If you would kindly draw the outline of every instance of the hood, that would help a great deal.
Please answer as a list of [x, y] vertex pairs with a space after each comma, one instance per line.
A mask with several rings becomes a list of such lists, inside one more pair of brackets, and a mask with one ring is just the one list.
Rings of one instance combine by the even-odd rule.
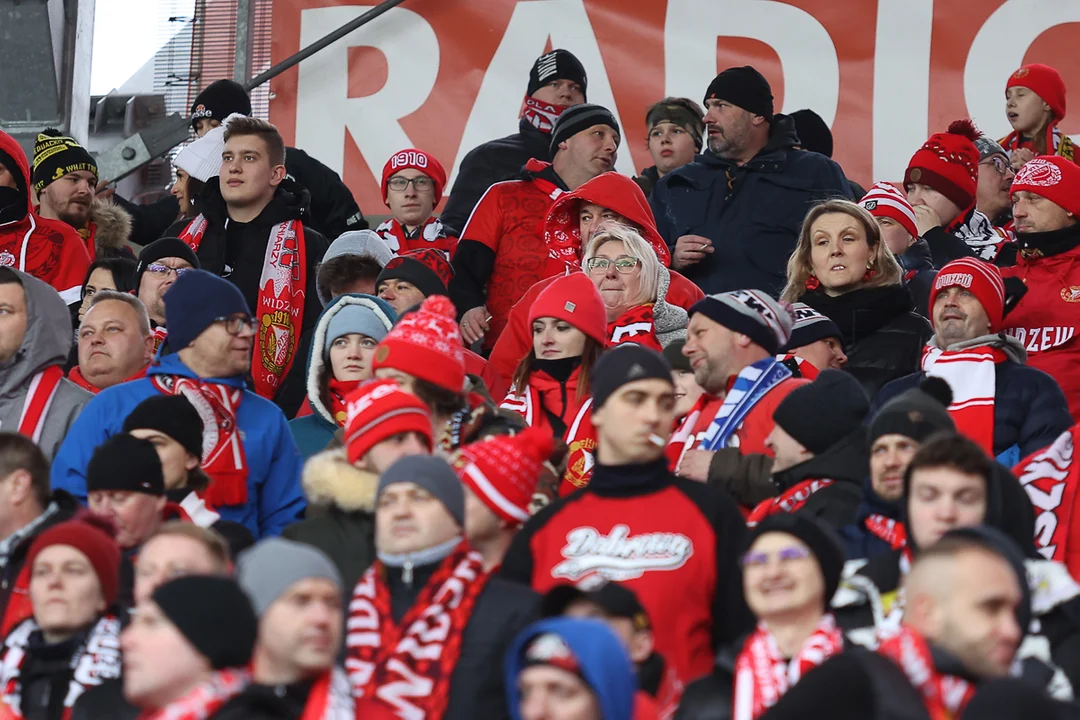
[[20, 280], [25, 292], [28, 318], [26, 332], [21, 346], [12, 358], [0, 364], [0, 402], [23, 392], [34, 374], [47, 367], [65, 363], [70, 348], [73, 330], [70, 315], [66, 305], [58, 293], [46, 283], [13, 268], [9, 268]]
[[902, 268], [906, 271], [934, 270], [931, 253], [928, 242], [924, 238], [919, 238], [902, 254], [896, 257]]
[[773, 481], [782, 493], [800, 482], [813, 479], [829, 479], [839, 482], [848, 482], [861, 485], [868, 472], [869, 462], [866, 428], [860, 428], [835, 444], [824, 452], [773, 476]]
[[571, 650], [577, 659], [583, 679], [596, 695], [602, 720], [624, 720], [633, 716], [634, 698], [637, 688], [635, 671], [615, 634], [599, 621], [560, 617], [533, 623], [518, 634], [504, 659], [505, 684], [510, 713], [513, 720], [521, 720], [518, 676], [524, 667], [524, 652], [529, 643], [538, 636], [550, 633], [559, 636]]
[[671, 281], [671, 274], [667, 267], [661, 266], [658, 281], [657, 297], [653, 305], [654, 323], [654, 329], [661, 346], [665, 347], [670, 343], [680, 339], [685, 340], [688, 323], [688, 312], [683, 308], [667, 302], [667, 296]]
[[[300, 219], [307, 225], [310, 221], [311, 198], [308, 190], [288, 176], [279, 185], [272, 200], [261, 213], [251, 224], [262, 225], [271, 225], [290, 220]], [[196, 209], [214, 223], [223, 224], [228, 218], [226, 203], [220, 192], [220, 177], [214, 177], [206, 182], [195, 203]]]
[[90, 221], [95, 224], [94, 243], [95, 253], [100, 256], [102, 249], [114, 249], [124, 246], [130, 238], [132, 227], [132, 219], [130, 214], [121, 207], [110, 200], [95, 199], [91, 204], [90, 213]]
[[770, 129], [768, 140], [766, 145], [759, 155], [767, 154], [776, 151], [790, 149], [802, 144], [798, 137], [794, 120], [790, 116], [782, 114], [774, 114]]
[[578, 263], [584, 252], [580, 235], [578, 214], [582, 203], [592, 203], [614, 211], [626, 218], [639, 228], [642, 235], [653, 248], [664, 266], [670, 266], [670, 253], [667, 245], [657, 230], [654, 215], [642, 190], [632, 179], [611, 170], [583, 184], [573, 191], [560, 196], [549, 210], [544, 229], [545, 243], [549, 248], [571, 246], [575, 249]]
[[878, 514], [893, 520], [899, 520], [901, 509], [901, 501], [889, 501], [880, 496], [872, 487], [871, 479], [868, 475], [863, 484], [863, 496], [857, 511], [856, 525], [861, 526], [870, 515]]
[[[30, 192], [31, 182], [31, 176], [29, 163], [24, 151], [17, 141], [10, 135], [0, 130], [0, 162], [14, 174], [22, 192], [25, 197], [26, 211], [17, 219], [20, 220], [33, 210], [33, 205]], [[8, 222], [15, 221], [12, 217]]]
[[310, 505], [322, 507], [336, 507], [347, 512], [374, 512], [378, 477], [374, 474], [357, 468], [348, 462], [344, 447], [321, 452], [309, 458], [303, 467], [302, 482], [303, 490]]
[[[1016, 338], [1002, 333], [995, 335], [986, 335], [977, 337], [970, 340], [952, 344], [943, 349], [947, 351], [960, 351], [973, 348], [982, 347], [996, 348], [1002, 350], [1010, 361], [1020, 364], [1026, 364], [1027, 353], [1023, 344]], [[935, 334], [927, 344], [938, 349], [937, 338]]]
[[329, 377], [327, 364], [324, 358], [325, 339], [331, 319], [344, 308], [354, 305], [369, 308], [389, 331], [393, 327], [396, 317], [389, 305], [383, 301], [372, 296], [359, 294], [346, 294], [336, 298], [323, 310], [318, 319], [310, 346], [308, 366], [306, 392], [313, 411], [332, 425], [337, 425], [332, 414], [325, 404], [324, 393]]

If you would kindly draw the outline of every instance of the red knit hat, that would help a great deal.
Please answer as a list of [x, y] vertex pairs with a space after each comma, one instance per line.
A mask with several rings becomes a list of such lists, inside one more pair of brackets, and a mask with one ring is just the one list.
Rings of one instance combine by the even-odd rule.
[[903, 194], [892, 184], [884, 182], [878, 182], [873, 185], [858, 203], [874, 217], [887, 217], [899, 223], [914, 239], [919, 237], [914, 210]]
[[558, 278], [538, 295], [530, 308], [528, 319], [529, 326], [536, 318], [551, 317], [565, 321], [602, 345], [607, 341], [607, 321], [606, 310], [603, 300], [595, 286], [586, 274], [581, 272], [575, 272]]
[[1049, 105], [1056, 120], [1060, 121], [1066, 115], [1066, 89], [1064, 81], [1056, 69], [1044, 64], [1033, 63], [1021, 67], [1010, 76], [1006, 86], [1006, 91], [1013, 87], [1023, 87], [1027, 88], [1039, 96], [1043, 101]]
[[963, 287], [972, 293], [982, 305], [991, 323], [990, 329], [991, 333], [997, 333], [1002, 323], [1005, 299], [1005, 287], [1000, 271], [996, 266], [972, 257], [964, 257], [948, 263], [941, 268], [937, 275], [929, 297], [929, 307], [933, 308], [937, 295], [944, 290], [953, 287]]
[[443, 167], [435, 157], [424, 151], [413, 148], [409, 148], [395, 153], [384, 166], [382, 174], [381, 189], [384, 202], [387, 202], [388, 190], [388, 181], [391, 176], [404, 169], [417, 169], [434, 181], [435, 191], [434, 197], [437, 204], [442, 195], [446, 180], [446, 173]]
[[455, 393], [462, 393], [465, 380], [464, 348], [456, 317], [456, 309], [446, 296], [435, 295], [425, 299], [418, 310], [402, 318], [382, 341], [375, 351], [373, 369], [392, 368], [429, 382]]
[[109, 606], [117, 602], [119, 587], [119, 569], [121, 558], [121, 551], [114, 538], [107, 529], [109, 525], [108, 521], [86, 513], [80, 513], [76, 518], [56, 524], [39, 534], [32, 544], [27, 556], [27, 567], [32, 569], [36, 558], [46, 548], [56, 545], [65, 545], [76, 549], [87, 557], [99, 581], [103, 597]]
[[453, 455], [452, 466], [464, 484], [499, 517], [511, 524], [522, 524], [529, 516], [528, 509], [542, 470], [542, 466], [553, 450], [553, 438], [549, 431], [531, 426], [515, 436], [493, 436], [462, 447]]
[[1034, 158], [1026, 163], [1017, 174], [1009, 192], [1013, 194], [1022, 191], [1030, 192], [1051, 201], [1070, 213], [1080, 216], [1080, 167], [1070, 160], [1057, 156], [1044, 155]]
[[904, 186], [914, 183], [926, 185], [939, 192], [962, 209], [970, 207], [975, 202], [980, 154], [973, 142], [981, 135], [970, 120], [958, 120], [949, 125], [947, 132], [934, 134], [913, 156], [905, 173]]
[[347, 415], [344, 438], [349, 462], [355, 464], [375, 445], [397, 434], [412, 431], [418, 432], [426, 441], [429, 451], [433, 446], [432, 428], [430, 414], [426, 405], [413, 395], [401, 389], [397, 382], [389, 379], [366, 381], [346, 398]]

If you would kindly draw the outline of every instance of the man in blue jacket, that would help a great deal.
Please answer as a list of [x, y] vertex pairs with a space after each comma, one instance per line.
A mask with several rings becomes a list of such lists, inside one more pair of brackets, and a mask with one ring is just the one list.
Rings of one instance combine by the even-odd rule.
[[241, 291], [228, 281], [202, 270], [192, 270], [178, 278], [164, 296], [170, 347], [174, 352], [159, 357], [150, 367], [146, 378], [114, 386], [96, 395], [71, 428], [57, 454], [51, 473], [52, 488], [65, 490], [86, 501], [86, 469], [95, 448], [111, 436], [122, 432], [123, 420], [140, 402], [159, 393], [166, 395], [182, 394], [195, 406], [204, 422], [202, 469], [212, 480], [203, 498], [227, 520], [244, 524], [256, 538], [275, 535], [300, 517], [306, 505], [300, 483], [301, 461], [284, 415], [275, 404], [246, 389], [245, 378], [250, 371], [255, 325]]
[[755, 286], [778, 296], [784, 284], [786, 263], [795, 246], [805, 214], [815, 202], [832, 197], [852, 198], [850, 186], [839, 165], [821, 154], [794, 149], [800, 144], [791, 118], [773, 113], [773, 97], [768, 82], [755, 68], [747, 66], [725, 70], [709, 85], [704, 102], [708, 149], [693, 162], [666, 175], [655, 187], [650, 199], [659, 230], [672, 250], [672, 266], [698, 285], [707, 295]]

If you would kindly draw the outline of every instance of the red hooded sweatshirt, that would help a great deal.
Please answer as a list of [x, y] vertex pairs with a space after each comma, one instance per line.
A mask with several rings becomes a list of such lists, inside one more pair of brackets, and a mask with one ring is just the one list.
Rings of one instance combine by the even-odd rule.
[[81, 300], [81, 288], [91, 261], [85, 245], [76, 231], [64, 222], [45, 218], [33, 212], [30, 191], [30, 169], [25, 153], [14, 138], [0, 130], [0, 162], [14, 178], [17, 188], [0, 188], [0, 266], [17, 268], [51, 285], [69, 305]]

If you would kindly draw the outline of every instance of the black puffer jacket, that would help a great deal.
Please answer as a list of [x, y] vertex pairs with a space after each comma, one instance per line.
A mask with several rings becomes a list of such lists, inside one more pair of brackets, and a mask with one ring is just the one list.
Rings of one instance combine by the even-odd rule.
[[932, 320], [928, 305], [929, 297], [937, 271], [932, 263], [929, 245], [925, 240], [920, 238], [904, 253], [896, 257], [904, 272], [904, 284], [912, 298], [915, 313]]
[[773, 482], [781, 494], [803, 481], [815, 479], [828, 479], [834, 482], [812, 494], [796, 512], [801, 515], [814, 518], [831, 526], [837, 530], [855, 521], [862, 496], [862, 482], [868, 471], [868, 455], [866, 430], [862, 427], [824, 452], [773, 476]]
[[874, 397], [886, 383], [919, 370], [924, 346], [934, 333], [926, 319], [912, 312], [912, 302], [908, 291], [901, 285], [856, 289], [838, 297], [830, 297], [820, 290], [807, 292], [798, 299], [830, 318], [840, 329], [848, 361], [844, 368], [859, 380], [870, 397]]
[[716, 657], [716, 663], [711, 673], [689, 684], [682, 695], [674, 720], [729, 720], [732, 716], [735, 668], [738, 650], [746, 642], [744, 637], [739, 639], [735, 646], [721, 648]]

